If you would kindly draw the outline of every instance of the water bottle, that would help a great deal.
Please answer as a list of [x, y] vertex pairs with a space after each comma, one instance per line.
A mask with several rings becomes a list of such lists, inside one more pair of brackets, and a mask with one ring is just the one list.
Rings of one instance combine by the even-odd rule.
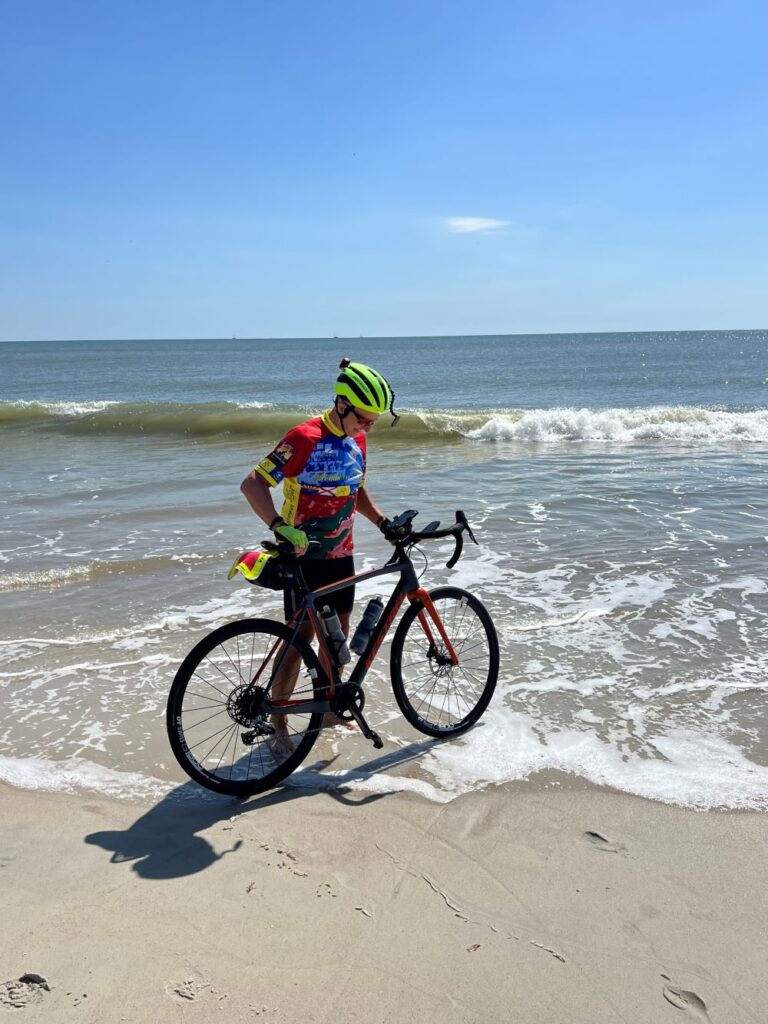
[[342, 666], [348, 663], [351, 658], [345, 635], [342, 630], [338, 616], [329, 606], [323, 606], [320, 612], [320, 618], [323, 630], [330, 643], [337, 665]]
[[356, 629], [350, 645], [352, 651], [357, 654], [362, 654], [364, 651], [374, 628], [383, 610], [383, 603], [380, 598], [376, 597], [370, 600]]

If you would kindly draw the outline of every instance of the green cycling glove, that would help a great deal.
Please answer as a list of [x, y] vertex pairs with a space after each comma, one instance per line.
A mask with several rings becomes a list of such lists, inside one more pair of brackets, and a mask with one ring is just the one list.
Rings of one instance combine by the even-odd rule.
[[297, 528], [282, 523], [274, 528], [275, 535], [287, 541], [296, 547], [306, 549], [309, 544], [309, 538], [305, 532]]

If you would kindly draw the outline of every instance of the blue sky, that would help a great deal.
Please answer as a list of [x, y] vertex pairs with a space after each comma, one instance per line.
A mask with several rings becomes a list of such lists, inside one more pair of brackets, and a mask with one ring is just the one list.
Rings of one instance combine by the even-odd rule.
[[768, 327], [768, 63], [765, 59], [768, 7], [764, 2], [583, 2], [316, 0], [305, 2], [135, 0], [125, 3], [6, 0], [0, 50], [0, 338], [282, 337], [739, 328]]

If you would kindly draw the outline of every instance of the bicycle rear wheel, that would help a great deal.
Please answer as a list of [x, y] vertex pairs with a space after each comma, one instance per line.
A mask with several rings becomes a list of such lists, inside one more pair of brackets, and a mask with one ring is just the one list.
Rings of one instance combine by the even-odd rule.
[[251, 795], [270, 788], [294, 771], [309, 753], [321, 727], [323, 715], [318, 711], [285, 716], [292, 751], [275, 751], [275, 736], [264, 706], [288, 648], [292, 646], [299, 652], [301, 662], [292, 700], [327, 700], [325, 678], [313, 649], [286, 625], [266, 619], [248, 619], [230, 623], [210, 633], [193, 648], [181, 665], [172, 684], [167, 707], [167, 729], [172, 750], [181, 767], [197, 782], [213, 791], [235, 795]]
[[[420, 602], [414, 602], [403, 616], [394, 636], [391, 649], [391, 676], [394, 695], [405, 718], [419, 731], [432, 736], [458, 735], [474, 725], [488, 706], [496, 685], [499, 667], [498, 639], [491, 617], [482, 603], [470, 593], [455, 587], [440, 587], [429, 593], [459, 661], [453, 665], [435, 625]], [[424, 611], [430, 635], [425, 631], [418, 616]]]

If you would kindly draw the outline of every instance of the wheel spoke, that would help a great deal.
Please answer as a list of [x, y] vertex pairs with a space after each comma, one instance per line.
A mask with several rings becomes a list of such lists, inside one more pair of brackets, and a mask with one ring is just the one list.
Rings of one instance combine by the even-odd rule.
[[[222, 734], [226, 734], [227, 738], [227, 746], [232, 733], [237, 727], [236, 725], [232, 725], [226, 727], [218, 733], [214, 734], [220, 737], [202, 758], [201, 763], [204, 764], [212, 755], [222, 741], [223, 738]], [[207, 742], [207, 740], [204, 740], [200, 743]], [[212, 736], [207, 738], [209, 739], [213, 738]], [[196, 745], [199, 746], [200, 742]]]
[[[195, 672], [195, 677], [199, 680], [219, 693], [226, 699], [227, 698], [227, 694], [208, 679], [203, 676], [199, 673]], [[208, 663], [220, 673], [230, 686], [230, 689], [234, 688], [236, 684], [233, 684], [229, 679], [218, 667], [212, 660], [208, 660]]]
[[[222, 708], [213, 714], [204, 719], [199, 719], [194, 722], [194, 727], [196, 728], [202, 725], [216, 717], [226, 713], [226, 708]], [[202, 710], [209, 710], [208, 708], [204, 709], [200, 708], [186, 708], [186, 713]]]

